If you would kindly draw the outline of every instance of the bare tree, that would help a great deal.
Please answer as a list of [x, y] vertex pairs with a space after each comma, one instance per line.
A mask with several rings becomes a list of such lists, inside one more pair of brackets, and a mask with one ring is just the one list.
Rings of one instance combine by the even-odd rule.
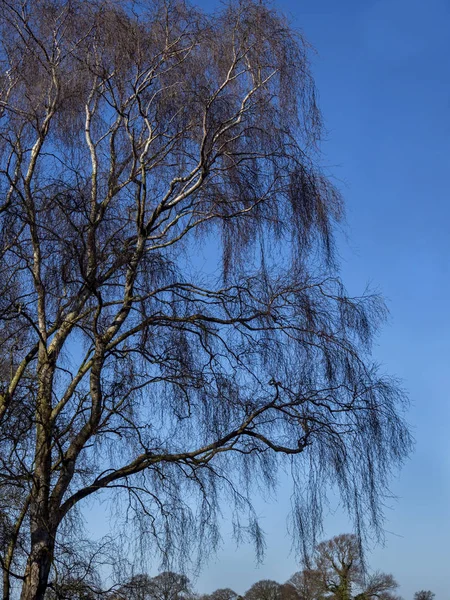
[[363, 554], [360, 539], [354, 534], [342, 534], [317, 544], [313, 559], [313, 567], [294, 574], [289, 581], [297, 590], [300, 598], [307, 600], [316, 600], [327, 598], [338, 600], [349, 600], [353, 598], [357, 600], [374, 600], [378, 598], [382, 600], [399, 600], [393, 592], [398, 588], [398, 584], [392, 575], [377, 571], [371, 574], [367, 572], [367, 568], [363, 561]]
[[423, 590], [416, 592], [414, 595], [414, 600], [433, 600], [436, 594], [429, 590]]
[[287, 583], [281, 584], [280, 595], [281, 600], [300, 600], [300, 597], [296, 588], [293, 584], [289, 582], [285, 582]]
[[221, 588], [216, 590], [210, 594], [207, 594], [200, 596], [200, 600], [237, 600], [241, 597], [230, 588]]
[[381, 600], [397, 600], [398, 596], [394, 593], [397, 589], [399, 585], [392, 574], [388, 574], [377, 571], [368, 577], [364, 583], [362, 591], [354, 598], [360, 600], [369, 600], [371, 599], [376, 600], [377, 598]]
[[189, 579], [186, 575], [177, 573], [170, 571], [165, 571], [150, 579], [148, 588], [149, 590], [149, 597], [153, 600], [184, 600], [191, 597], [193, 593], [191, 583]]
[[318, 544], [315, 554], [315, 563], [317, 571], [320, 573], [323, 589], [336, 600], [349, 600], [353, 597], [352, 588], [356, 585], [362, 586], [364, 574], [360, 541], [355, 534], [341, 534]]
[[[235, 0], [214, 16], [204, 14], [180, 0], [95, 0], [0, 0], [0, 182], [2, 189], [0, 255], [0, 530], [3, 600], [9, 600], [16, 589], [22, 600], [42, 600], [70, 524], [75, 523], [86, 499], [97, 493], [112, 499], [129, 532], [133, 523], [162, 559], [210, 551], [218, 542], [217, 518], [220, 498], [232, 505], [236, 536], [248, 532], [262, 551], [261, 533], [251, 504], [252, 486], [274, 486], [278, 466], [290, 464], [294, 488], [294, 516], [299, 540], [313, 539], [319, 523], [321, 500], [329, 484], [338, 485], [347, 508], [359, 524], [380, 527], [380, 500], [386, 491], [391, 470], [400, 465], [412, 443], [402, 417], [404, 396], [395, 383], [379, 374], [370, 357], [370, 343], [386, 313], [378, 296], [349, 297], [342, 286], [333, 257], [333, 224], [342, 216], [341, 198], [318, 167], [321, 125], [304, 42], [279, 15], [259, 1]], [[198, 255], [199, 247], [211, 258], [205, 270]]]
[[282, 596], [283, 592], [281, 584], [273, 580], [260, 580], [252, 585], [247, 591], [244, 596], [245, 600], [282, 600]]
[[191, 599], [195, 597], [190, 580], [187, 576], [170, 571], [165, 571], [152, 578], [146, 574], [136, 574], [129, 578], [129, 580], [109, 593], [108, 597], [112, 600], [184, 600]]
[[138, 574], [132, 576], [128, 581], [113, 591], [112, 596], [113, 600], [148, 600], [152, 597], [151, 592], [151, 579], [149, 575], [145, 574]]
[[318, 569], [310, 568], [294, 573], [286, 583], [290, 585], [295, 589], [297, 596], [299, 600], [319, 600], [327, 595], [327, 591], [325, 588], [322, 575]]
[[46, 600], [98, 600], [102, 595], [98, 593], [96, 588], [92, 588], [86, 581], [70, 577], [58, 584], [49, 585], [45, 596]]

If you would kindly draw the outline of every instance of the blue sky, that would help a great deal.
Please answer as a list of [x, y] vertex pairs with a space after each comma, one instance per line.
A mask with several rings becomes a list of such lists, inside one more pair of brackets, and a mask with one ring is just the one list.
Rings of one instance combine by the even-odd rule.
[[[390, 318], [375, 346], [375, 356], [388, 372], [398, 376], [409, 393], [412, 405], [408, 415], [417, 448], [392, 486], [394, 497], [386, 503], [386, 545], [374, 547], [367, 560], [372, 568], [393, 573], [401, 585], [400, 592], [405, 600], [412, 600], [415, 590], [430, 589], [436, 593], [436, 600], [450, 600], [449, 550], [450, 522], [450, 272], [450, 0], [289, 0], [273, 0], [272, 4], [285, 12], [316, 49], [311, 58], [327, 132], [323, 145], [323, 165], [338, 185], [346, 199], [347, 219], [339, 238], [342, 277], [351, 294], [361, 294], [368, 284], [383, 293], [391, 311]], [[266, 537], [267, 549], [265, 562], [257, 567], [253, 548], [245, 545], [235, 548], [226, 520], [222, 527], [223, 547], [206, 565], [194, 585], [199, 592], [209, 592], [221, 587], [230, 587], [243, 594], [256, 580], [269, 578], [283, 582], [299, 568], [287, 531], [287, 515], [289, 511], [289, 481], [281, 482], [277, 499], [255, 501]], [[331, 505], [325, 520], [324, 539], [352, 529], [339, 507]], [[93, 507], [89, 518], [98, 533], [106, 510]], [[194, 0], [198, 6], [209, 10], [219, 5], [219, 0]]]
[[[347, 219], [340, 241], [343, 280], [352, 293], [361, 293], [368, 284], [384, 293], [392, 313], [375, 349], [376, 358], [390, 371], [401, 378], [413, 402], [408, 416], [416, 441], [416, 451], [397, 480], [392, 481], [392, 492], [398, 497], [387, 504], [386, 546], [375, 548], [368, 561], [374, 568], [393, 573], [401, 584], [400, 594], [407, 600], [419, 589], [433, 589], [438, 600], [449, 598], [450, 480], [449, 394], [450, 384], [450, 54], [450, 0], [306, 0], [275, 0], [272, 4], [288, 14], [294, 27], [301, 29], [316, 50], [312, 62], [327, 131], [323, 147], [323, 163], [346, 197]], [[285, 581], [298, 567], [286, 531], [286, 514], [289, 508], [288, 485], [281, 485], [277, 502], [257, 502], [268, 543], [266, 562], [256, 569], [252, 548], [224, 542], [223, 548], [200, 575], [196, 585], [201, 592], [229, 586], [242, 593], [257, 579], [270, 578]], [[324, 538], [350, 529], [345, 517], [337, 508], [326, 517]], [[195, 4], [210, 9], [219, 3], [211, 0], [198, 0]]]

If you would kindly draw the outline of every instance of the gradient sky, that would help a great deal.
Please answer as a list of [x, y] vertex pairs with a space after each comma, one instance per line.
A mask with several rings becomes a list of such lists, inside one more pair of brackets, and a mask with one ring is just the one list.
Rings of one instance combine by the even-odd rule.
[[[393, 573], [401, 585], [400, 593], [407, 600], [419, 589], [433, 589], [437, 600], [450, 599], [450, 441], [448, 432], [450, 419], [450, 193], [450, 0], [274, 0], [273, 5], [284, 11], [318, 51], [311, 58], [327, 129], [323, 161], [347, 199], [347, 223], [340, 244], [343, 279], [351, 293], [361, 293], [368, 284], [384, 293], [392, 315], [375, 348], [376, 357], [388, 370], [401, 378], [413, 401], [409, 416], [417, 449], [397, 480], [391, 483], [395, 496], [386, 509], [386, 546], [375, 548], [369, 558], [371, 567]], [[281, 485], [277, 501], [257, 503], [268, 544], [265, 562], [256, 569], [253, 549], [224, 542], [221, 552], [206, 565], [195, 586], [204, 593], [220, 587], [231, 587], [241, 594], [257, 579], [270, 578], [283, 582], [298, 568], [286, 531], [286, 515], [289, 509], [288, 485]], [[350, 526], [338, 508], [326, 517], [324, 538], [349, 530]], [[208, 10], [219, 4], [215, 0], [197, 0], [196, 4]]]
[[[450, 402], [450, 64], [450, 0], [273, 0], [273, 5], [288, 15], [294, 27], [301, 30], [318, 52], [311, 57], [327, 132], [323, 145], [323, 164], [345, 195], [348, 219], [339, 240], [343, 279], [351, 294], [361, 294], [368, 284], [384, 294], [392, 314], [378, 341], [374, 352], [378, 361], [401, 379], [410, 396], [412, 405], [408, 415], [417, 449], [391, 487], [395, 497], [386, 505], [386, 545], [375, 547], [367, 559], [372, 568], [393, 573], [401, 585], [400, 592], [405, 600], [412, 600], [415, 590], [430, 589], [436, 593], [436, 600], [450, 600]], [[221, 587], [230, 587], [242, 594], [260, 578], [283, 582], [300, 567], [292, 551], [286, 523], [289, 510], [289, 481], [281, 482], [277, 499], [255, 501], [266, 535], [267, 551], [264, 563], [256, 567], [254, 549], [245, 545], [235, 548], [226, 521], [222, 528], [224, 541], [221, 549], [206, 565], [194, 585], [199, 592], [210, 592]], [[325, 521], [324, 539], [352, 529], [340, 508], [331, 506]], [[93, 507], [87, 523], [99, 534], [106, 510]], [[218, 6], [220, 0], [196, 0], [196, 4], [209, 11]]]

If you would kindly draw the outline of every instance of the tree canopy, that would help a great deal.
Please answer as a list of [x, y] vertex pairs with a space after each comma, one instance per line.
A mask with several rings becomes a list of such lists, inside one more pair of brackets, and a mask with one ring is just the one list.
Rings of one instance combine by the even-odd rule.
[[321, 121], [305, 41], [279, 13], [260, 1], [234, 0], [211, 16], [180, 0], [36, 0], [0, 1], [0, 227], [0, 540], [4, 600], [20, 589], [21, 600], [42, 600], [48, 585], [57, 578], [59, 556], [77, 552], [76, 543], [68, 549], [88, 497], [112, 498], [125, 533], [136, 531], [159, 559], [200, 557], [218, 545], [221, 499], [229, 506], [237, 538], [249, 535], [262, 553], [262, 534], [251, 502], [254, 489], [274, 487], [279, 467], [289, 468], [293, 483], [293, 528], [301, 545], [315, 539], [327, 487], [334, 484], [361, 532], [365, 524], [379, 529], [390, 474], [406, 457], [412, 443], [403, 418], [404, 394], [395, 381], [380, 372], [370, 355], [372, 341], [387, 311], [377, 295], [348, 296], [340, 279], [334, 253], [333, 230], [343, 213], [340, 195], [320, 168]]

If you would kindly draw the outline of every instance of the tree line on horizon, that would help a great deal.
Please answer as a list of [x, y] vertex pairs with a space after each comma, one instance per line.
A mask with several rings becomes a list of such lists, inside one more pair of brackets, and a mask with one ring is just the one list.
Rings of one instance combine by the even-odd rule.
[[[392, 574], [379, 571], [370, 572], [365, 564], [360, 542], [355, 534], [341, 534], [318, 544], [307, 566], [296, 572], [284, 584], [270, 579], [262, 579], [256, 582], [242, 595], [229, 588], [220, 588], [209, 594], [196, 593], [188, 575], [166, 570], [153, 577], [142, 572], [129, 577], [121, 584], [105, 590], [100, 587], [98, 574], [87, 569], [85, 576], [78, 578], [67, 576], [50, 584], [47, 596], [48, 600], [99, 600], [104, 597], [110, 600], [403, 600], [397, 593], [399, 585]], [[433, 600], [435, 594], [429, 590], [422, 590], [414, 593], [414, 600]]]

